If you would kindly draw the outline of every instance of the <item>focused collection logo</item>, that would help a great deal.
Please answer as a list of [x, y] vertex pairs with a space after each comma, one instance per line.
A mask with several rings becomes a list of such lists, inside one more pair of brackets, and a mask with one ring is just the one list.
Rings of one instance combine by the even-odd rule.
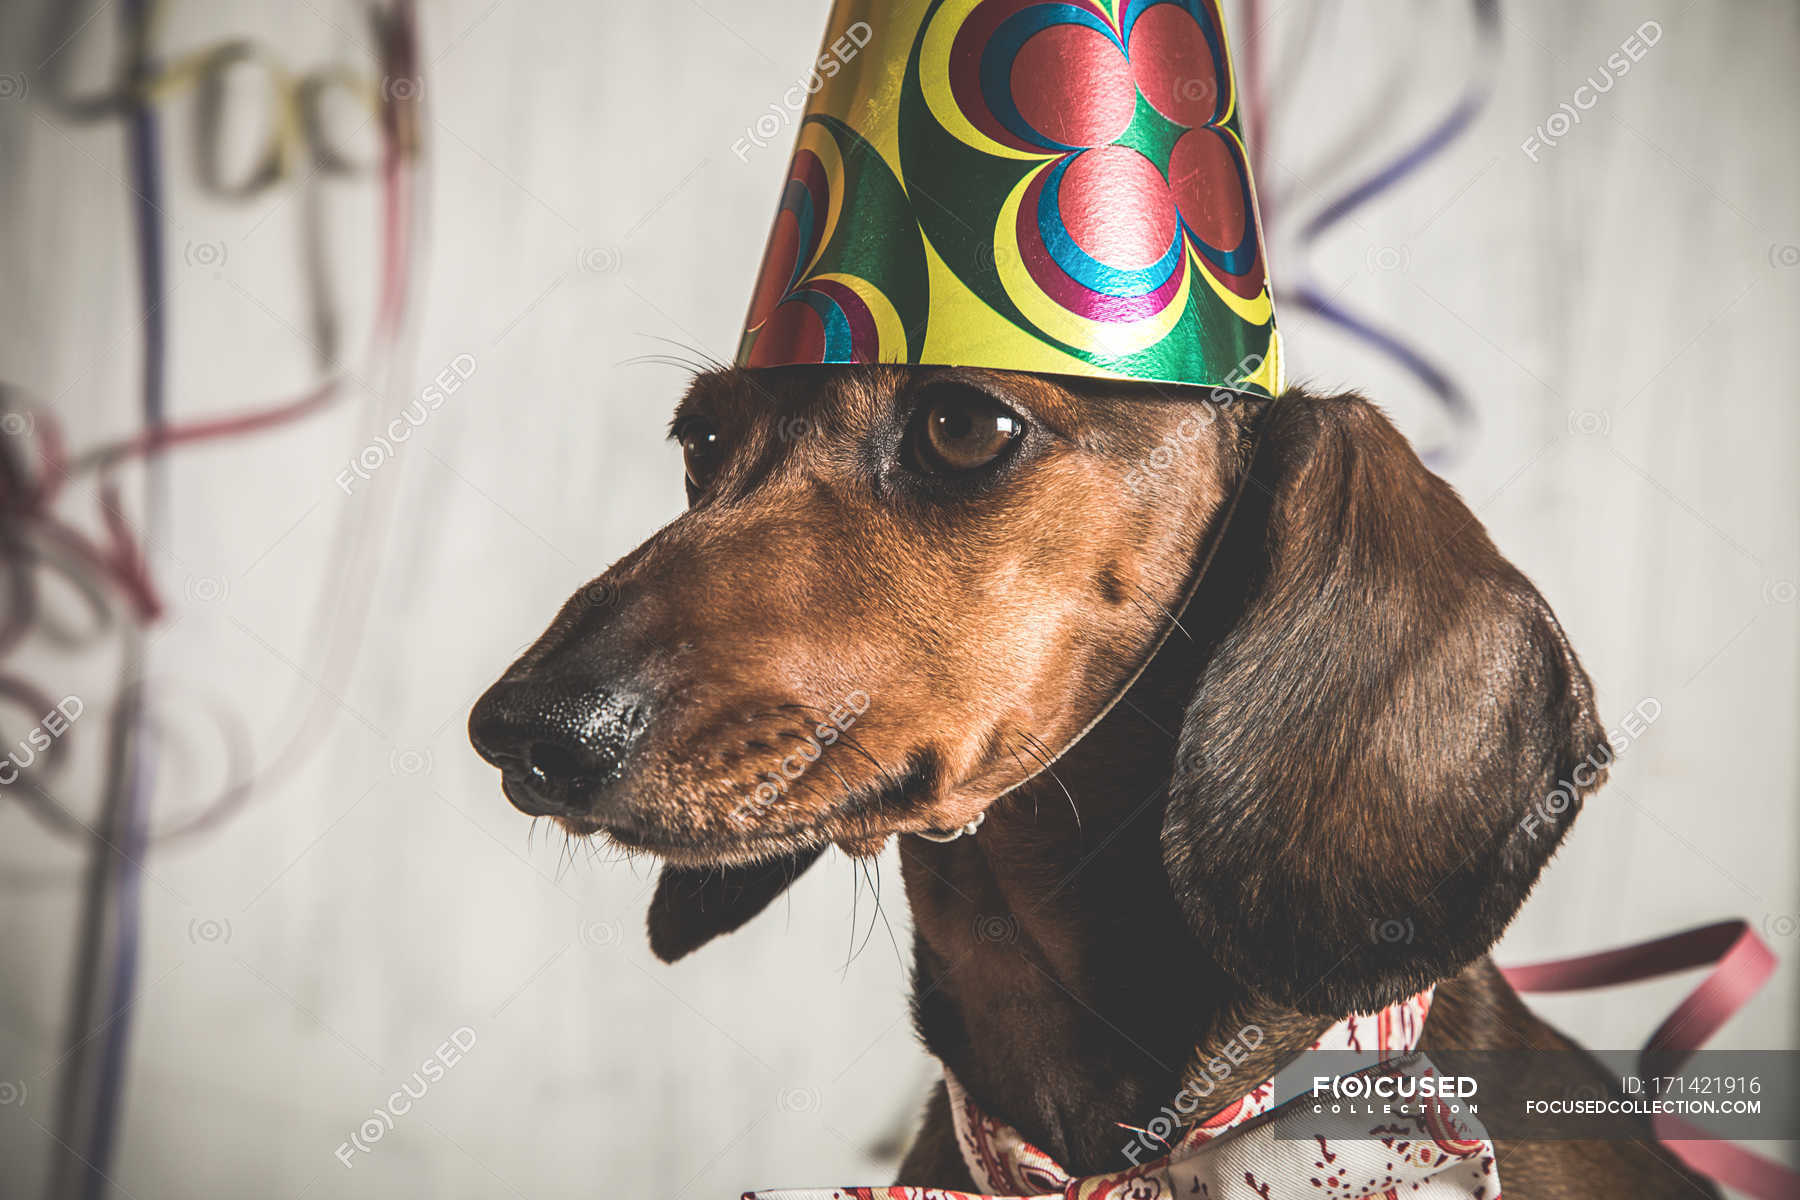
[[1480, 1110], [1475, 1102], [1479, 1089], [1479, 1080], [1470, 1075], [1355, 1073], [1335, 1076], [1313, 1075], [1310, 1093], [1315, 1114], [1348, 1115], [1415, 1115], [1427, 1113], [1475, 1114]]

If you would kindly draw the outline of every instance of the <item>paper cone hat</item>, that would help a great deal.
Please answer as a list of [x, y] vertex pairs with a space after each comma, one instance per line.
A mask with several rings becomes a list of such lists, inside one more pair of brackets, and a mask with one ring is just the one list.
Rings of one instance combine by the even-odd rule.
[[1269, 396], [1281, 388], [1280, 356], [1230, 56], [1216, 0], [837, 0], [821, 55], [790, 95], [794, 109], [811, 92], [737, 356], [740, 366], [873, 362], [973, 366], [1222, 387]]

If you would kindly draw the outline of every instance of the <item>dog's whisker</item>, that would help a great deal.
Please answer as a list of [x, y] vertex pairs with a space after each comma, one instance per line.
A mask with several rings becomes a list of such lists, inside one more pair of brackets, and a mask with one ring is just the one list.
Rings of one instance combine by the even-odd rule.
[[803, 778], [800, 782], [806, 790], [805, 794], [808, 798], [822, 804], [829, 804], [831, 798], [824, 795], [819, 791], [818, 780], [810, 778]]
[[[886, 770], [882, 763], [865, 748], [856, 737], [847, 730], [840, 729], [839, 740], [864, 756], [876, 770], [885, 776]], [[824, 709], [795, 702], [785, 704], [780, 707], [817, 714], [828, 720], [830, 715]]]
[[1133, 595], [1127, 597], [1138, 611], [1146, 616], [1153, 624], [1161, 618], [1161, 614], [1155, 609], [1146, 605], [1138, 596]]
[[[851, 935], [852, 948], [848, 953], [840, 974], [845, 975], [856, 959], [860, 958], [872, 936], [877, 920], [887, 926], [891, 941], [893, 937], [891, 925], [887, 920], [881, 898], [878, 877], [871, 878], [866, 860], [852, 859], [853, 883], [853, 897]], [[860, 894], [860, 882], [867, 882], [870, 887], [874, 910], [871, 915], [869, 928], [864, 934], [860, 944], [856, 940], [856, 929], [858, 921], [858, 898]], [[894, 946], [898, 955], [897, 940]]]
[[729, 365], [715, 356], [696, 346], [673, 339], [653, 335], [669, 344], [684, 350], [710, 365], [717, 370], [723, 371], [732, 369]]
[[[884, 908], [883, 918], [890, 940], [890, 944], [895, 954], [897, 967], [904, 976], [907, 970], [906, 960], [890, 922], [886, 917]], [[881, 881], [880, 859], [876, 858], [874, 865], [874, 870], [877, 886]]]
[[[1021, 757], [1015, 748], [1008, 746], [1008, 751], [1018, 764], [1022, 774], [1022, 781], [1027, 780], [1034, 774]], [[1032, 789], [1033, 815], [1034, 824], [1039, 820], [1039, 809], [1036, 789]]]
[[866, 863], [862, 860], [854, 860], [860, 877], [870, 884], [874, 911], [871, 915], [869, 929], [864, 935], [862, 942], [857, 946], [852, 962], [862, 954], [873, 934], [876, 921], [882, 917], [879, 890], [869, 875]]
[[827, 767], [838, 780], [847, 795], [853, 793], [855, 789], [835, 764], [828, 761], [822, 757], [820, 761]]
[[657, 365], [673, 367], [685, 373], [692, 379], [708, 373], [713, 369], [709, 365], [674, 355], [653, 353], [633, 356], [620, 361], [619, 366], [648, 365]]
[[891, 774], [886, 767], [870, 752], [865, 748], [855, 736], [847, 732], [843, 732], [840, 736], [840, 740], [868, 760], [883, 780], [888, 780]]
[[718, 371], [727, 371], [731, 369], [728, 365], [701, 349], [678, 340], [655, 334], [640, 334], [650, 339], [661, 342], [690, 354], [696, 359], [708, 364], [705, 370]]
[[856, 861], [851, 859], [852, 875], [852, 901], [850, 935], [846, 950], [846, 958], [840, 972], [840, 979], [846, 975], [855, 956], [854, 949], [855, 945], [858, 903], [860, 895], [860, 877], [856, 867]]
[[1194, 640], [1191, 634], [1182, 624], [1179, 618], [1174, 612], [1170, 611], [1166, 605], [1140, 584], [1136, 584], [1137, 590], [1149, 599], [1188, 640]]
[[[853, 787], [835, 764], [829, 761], [826, 753], [827, 747], [822, 747], [819, 757], [811, 761], [816, 765], [821, 763], [834, 774], [847, 793], [853, 791]], [[778, 736], [794, 738], [804, 744], [817, 740], [805, 735], [785, 730], [780, 732]]]
[[1035, 739], [1026, 731], [1020, 731], [1021, 742], [1026, 750], [1042, 765], [1043, 771], [1061, 790], [1069, 802], [1079, 832], [1084, 832], [1080, 811], [1071, 791], [1056, 772], [1052, 764], [1052, 760], [1039, 751], [1033, 743]]
[[777, 705], [780, 710], [794, 710], [811, 714], [817, 714], [821, 716], [828, 716], [827, 710], [819, 706], [790, 701]]
[[692, 375], [704, 374], [708, 368], [669, 355], [657, 354], [633, 355], [619, 361], [617, 366], [656, 365], [676, 367]]
[[[872, 887], [876, 904], [876, 913], [886, 930], [896, 957], [897, 965], [904, 974], [905, 963], [890, 921], [886, 915], [881, 888], [880, 861], [878, 857], [867, 861], [868, 865], [865, 870], [872, 874]], [[871, 933], [874, 926], [871, 922]]]

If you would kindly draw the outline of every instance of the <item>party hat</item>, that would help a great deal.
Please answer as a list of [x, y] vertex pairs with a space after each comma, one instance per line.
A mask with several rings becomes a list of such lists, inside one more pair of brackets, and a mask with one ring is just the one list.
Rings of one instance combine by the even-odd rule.
[[1240, 131], [1238, 92], [1217, 0], [837, 0], [821, 54], [790, 96], [810, 93], [736, 360], [743, 366], [871, 362], [973, 366], [1220, 387], [1269, 396], [1281, 389], [1280, 354], [1249, 167]]

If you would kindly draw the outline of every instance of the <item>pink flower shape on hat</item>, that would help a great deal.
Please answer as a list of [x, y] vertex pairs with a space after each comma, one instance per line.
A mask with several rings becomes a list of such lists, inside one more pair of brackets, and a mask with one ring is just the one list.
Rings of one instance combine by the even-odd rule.
[[1116, 19], [1093, 0], [986, 0], [970, 12], [957, 32], [950, 57], [951, 87], [959, 108], [975, 127], [998, 144], [1043, 157], [1019, 211], [1019, 249], [1037, 284], [1066, 307], [1101, 320], [1135, 320], [1160, 310], [1179, 289], [1189, 247], [1224, 286], [1249, 299], [1264, 288], [1247, 161], [1230, 122], [1236, 106], [1221, 25], [1214, 0], [1124, 0]]

